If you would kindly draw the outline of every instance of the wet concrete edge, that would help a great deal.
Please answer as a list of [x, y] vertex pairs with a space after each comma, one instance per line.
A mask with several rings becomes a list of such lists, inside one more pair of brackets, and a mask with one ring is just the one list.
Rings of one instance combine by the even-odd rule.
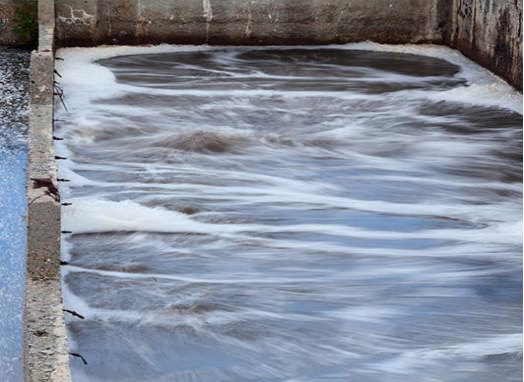
[[24, 381], [39, 382], [47, 381], [58, 382], [71, 382], [66, 329], [64, 324], [60, 264], [60, 201], [57, 189], [57, 170], [53, 145], [54, 62], [54, 38], [55, 12], [53, 0], [39, 0], [39, 48], [31, 53], [31, 70], [30, 74], [31, 90], [29, 129], [29, 157], [27, 176], [28, 219], [24, 326]]

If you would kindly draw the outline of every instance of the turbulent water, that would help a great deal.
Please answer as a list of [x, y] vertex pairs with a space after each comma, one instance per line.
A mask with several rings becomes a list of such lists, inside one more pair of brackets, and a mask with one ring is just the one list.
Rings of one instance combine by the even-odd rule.
[[13, 382], [22, 381], [23, 316], [25, 276], [26, 224], [26, 176], [27, 148], [26, 135], [28, 119], [29, 79], [29, 52], [10, 48], [0, 47], [0, 381]]
[[386, 51], [402, 48], [353, 45], [321, 48], [122, 48], [60, 51], [64, 59], [59, 66], [68, 109], [58, 112], [57, 153], [69, 159], [60, 161], [62, 186], [63, 218], [63, 241], [65, 306], [84, 316], [67, 318], [71, 350], [86, 358], [71, 358], [75, 381], [294, 381], [456, 381], [521, 381], [522, 372], [522, 144], [520, 96], [499, 80], [450, 49], [432, 47], [404, 49], [421, 55]]

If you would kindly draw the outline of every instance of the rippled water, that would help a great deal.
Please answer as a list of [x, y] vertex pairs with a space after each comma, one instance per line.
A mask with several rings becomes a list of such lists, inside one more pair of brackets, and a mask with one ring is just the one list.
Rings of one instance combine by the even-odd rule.
[[[71, 348], [85, 357], [87, 366], [78, 357], [71, 360], [75, 381], [465, 381], [520, 381], [522, 373], [522, 119], [519, 95], [487, 73], [449, 49], [431, 47], [410, 49], [423, 55], [387, 52], [388, 47], [353, 45], [335, 48], [164, 48], [65, 50], [60, 66], [68, 111], [59, 112], [57, 151], [69, 159], [61, 161], [63, 202], [73, 203], [63, 208], [63, 241], [65, 305], [86, 317], [67, 321]], [[427, 55], [447, 57], [455, 63]]]
[[26, 220], [27, 207], [26, 192], [26, 173], [27, 151], [26, 133], [28, 124], [29, 72], [29, 52], [0, 46], [0, 381], [13, 382], [22, 381], [23, 319], [25, 280]]

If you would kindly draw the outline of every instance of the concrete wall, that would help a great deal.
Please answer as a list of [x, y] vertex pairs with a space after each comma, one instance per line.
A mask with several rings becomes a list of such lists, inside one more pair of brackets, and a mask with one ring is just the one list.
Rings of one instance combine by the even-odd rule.
[[178, 0], [174, 1], [158, 0], [58, 0], [57, 5], [56, 37], [59, 46], [83, 45], [159, 43], [265, 44], [338, 43], [368, 39], [386, 43], [425, 42], [442, 42], [444, 24], [440, 23], [444, 11], [441, 0], [216, 0]]
[[24, 332], [24, 382], [70, 382], [69, 358], [62, 300], [60, 262], [60, 198], [56, 192], [57, 174], [53, 144], [54, 64], [53, 39], [54, 29], [54, 0], [39, 0], [39, 48], [31, 54], [31, 92], [29, 130], [28, 194], [27, 269], [25, 297]]
[[14, 0], [0, 0], [0, 44], [5, 45], [12, 45], [18, 42], [18, 36], [13, 32], [13, 28], [16, 26], [14, 21], [16, 9], [17, 7]]
[[509, 82], [518, 89], [522, 91], [522, 16], [523, 4], [522, 0], [454, 0], [452, 8], [452, 28], [449, 32], [447, 41], [450, 46], [455, 47], [474, 60], [505, 78]]

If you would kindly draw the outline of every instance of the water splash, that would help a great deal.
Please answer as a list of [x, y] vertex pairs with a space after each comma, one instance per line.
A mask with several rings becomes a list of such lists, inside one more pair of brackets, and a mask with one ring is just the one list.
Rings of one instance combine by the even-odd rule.
[[[335, 47], [199, 48], [178, 47], [70, 49], [59, 52], [66, 60], [59, 65], [70, 111], [60, 111], [58, 154], [70, 158], [60, 163], [61, 175], [72, 180], [63, 184], [62, 195], [74, 204], [63, 209], [63, 228], [74, 232], [63, 239], [63, 257], [70, 262], [63, 273], [66, 306], [82, 313], [86, 320], [67, 320], [72, 347], [89, 359], [87, 367], [72, 359], [76, 381], [156, 380], [161, 381], [384, 381], [465, 381], [521, 380], [522, 259], [522, 144], [520, 95], [493, 76], [450, 49], [427, 46], [388, 47], [367, 43]], [[492, 96], [470, 97], [481, 89], [490, 89]], [[99, 81], [78, 74], [95, 72]]]

